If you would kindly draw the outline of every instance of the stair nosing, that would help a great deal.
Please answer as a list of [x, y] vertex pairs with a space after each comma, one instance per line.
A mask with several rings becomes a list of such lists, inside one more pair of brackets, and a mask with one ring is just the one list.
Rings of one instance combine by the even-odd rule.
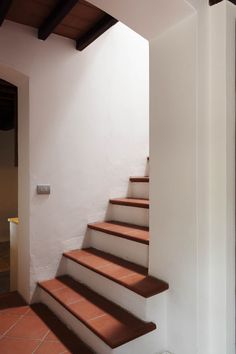
[[[107, 229], [103, 229], [103, 228], [95, 225], [99, 224], [98, 222], [96, 223], [92, 223], [88, 224], [88, 228], [91, 229], [111, 235], [126, 239], [131, 241], [136, 242], [147, 245], [149, 245], [149, 240], [145, 240], [134, 236], [130, 236], [120, 232]], [[123, 223], [119, 223], [122, 224], [124, 224], [124, 226], [129, 227], [128, 225], [130, 225], [130, 228], [132, 228], [132, 224]], [[105, 221], [102, 223], [110, 223], [117, 224], [115, 223], [117, 222], [109, 221]], [[119, 225], [119, 224], [118, 222], [117, 225]], [[135, 224], [134, 226], [136, 226]]]
[[[83, 267], [88, 269], [120, 285], [134, 293], [146, 299], [159, 294], [167, 290], [168, 290], [169, 286], [167, 283], [161, 280], [157, 279], [157, 280], [161, 282], [163, 286], [158, 292], [156, 291], [150, 292], [150, 294], [144, 294], [136, 289], [137, 290], [131, 289], [133, 288], [127, 285], [129, 284], [124, 283], [120, 280], [116, 278], [114, 278], [108, 274], [104, 274], [100, 269], [97, 269], [93, 267], [83, 263], [79, 260], [68, 254], [68, 252], [64, 252], [63, 255], [65, 257], [78, 264]], [[134, 265], [137, 266], [137, 264], [124, 260], [119, 257], [112, 255], [111, 256], [113, 257], [121, 260]], [[108, 255], [111, 255], [107, 253], [106, 252], [100, 251], [94, 248], [90, 248]], [[148, 268], [138, 265], [141, 269], [142, 268], [147, 271], [149, 269]], [[152, 276], [146, 275], [150, 277]]]
[[[114, 205], [118, 205], [131, 207], [135, 207], [145, 209], [149, 209], [149, 199], [135, 198], [119, 198], [117, 199], [110, 199], [109, 202]], [[136, 201], [139, 200], [148, 201], [148, 204], [143, 204], [139, 202]]]
[[[111, 348], [114, 349], [120, 347], [120, 346], [130, 342], [142, 336], [143, 335], [150, 333], [152, 331], [157, 329], [157, 328], [156, 324], [150, 321], [146, 323], [148, 327], [148, 330], [144, 332], [146, 333], [138, 334], [136, 331], [136, 336], [135, 336], [131, 339], [124, 341], [119, 344], [115, 345], [113, 345], [102, 335], [96, 330], [87, 322], [82, 318], [77, 315], [73, 310], [68, 307], [70, 306], [66, 304], [60, 299], [59, 299], [49, 290], [42, 284], [44, 282], [38, 282], [38, 286], [51, 296], [51, 297], [63, 307], [86, 327], [98, 337]], [[128, 311], [111, 301], [107, 299], [103, 296], [97, 293], [96, 293], [99, 297], [103, 298], [107, 301], [114, 304], [116, 307], [120, 307], [124, 312], [128, 312]], [[84, 286], [84, 287], [88, 287], [87, 286], [83, 284], [78, 282], [72, 278], [74, 281]], [[138, 318], [135, 315], [131, 314], [134, 318]], [[141, 320], [140, 321], [144, 323], [146, 322], [142, 320]], [[90, 290], [95, 293], [91, 288]], [[68, 276], [66, 276], [70, 278], [72, 277]], [[61, 277], [57, 277], [57, 279], [59, 278]], [[69, 287], [68, 284], [67, 287]]]

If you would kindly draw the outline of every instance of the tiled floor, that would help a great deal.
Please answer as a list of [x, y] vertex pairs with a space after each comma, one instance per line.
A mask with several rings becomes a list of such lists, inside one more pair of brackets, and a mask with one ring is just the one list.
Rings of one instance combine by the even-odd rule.
[[68, 329], [67, 329], [47, 307], [41, 304], [36, 304], [31, 306], [27, 306], [20, 296], [16, 292], [3, 295], [0, 295], [0, 354], [66, 354], [70, 353], [77, 354], [92, 354], [92, 351], [87, 347]]
[[0, 294], [9, 291], [10, 275], [10, 243], [8, 242], [3, 242], [5, 243], [0, 243]]

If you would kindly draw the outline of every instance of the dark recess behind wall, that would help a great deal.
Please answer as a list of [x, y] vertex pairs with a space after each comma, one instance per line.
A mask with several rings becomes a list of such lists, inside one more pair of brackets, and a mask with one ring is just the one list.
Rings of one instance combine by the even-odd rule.
[[15, 164], [17, 167], [18, 163], [18, 131], [17, 108], [17, 87], [11, 84], [10, 83], [0, 79], [0, 130], [5, 131], [11, 130], [14, 129], [15, 131]]

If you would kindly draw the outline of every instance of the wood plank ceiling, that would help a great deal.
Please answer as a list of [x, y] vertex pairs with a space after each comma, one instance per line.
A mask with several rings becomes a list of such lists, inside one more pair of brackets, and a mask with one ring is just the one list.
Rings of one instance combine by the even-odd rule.
[[103, 11], [84, 0], [0, 0], [0, 25], [3, 23], [4, 19], [33, 27], [38, 29], [38, 38], [45, 41], [51, 33], [53, 33], [75, 40], [77, 49], [82, 50], [85, 48], [96, 39], [117, 22], [117, 20]]

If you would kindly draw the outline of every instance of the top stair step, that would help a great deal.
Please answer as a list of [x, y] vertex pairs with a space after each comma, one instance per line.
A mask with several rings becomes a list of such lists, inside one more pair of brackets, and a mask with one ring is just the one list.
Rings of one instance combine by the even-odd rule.
[[134, 207], [149, 209], [149, 199], [145, 199], [129, 198], [120, 198], [116, 199], [110, 199], [110, 203], [116, 205], [120, 205]]
[[68, 311], [107, 344], [112, 348], [116, 348], [156, 329], [156, 325], [151, 322], [145, 322], [139, 319], [117, 305], [96, 293], [82, 284], [75, 281], [68, 276], [64, 276], [48, 281], [40, 282], [39, 286], [63, 306]]
[[99, 250], [92, 248], [85, 248], [87, 249], [75, 250], [64, 253], [64, 256], [84, 267], [103, 276], [140, 295], [143, 297], [148, 298], [158, 294], [168, 289], [168, 284], [163, 281], [148, 275], [148, 269], [142, 266], [135, 264]]
[[145, 177], [130, 177], [130, 181], [133, 182], [137, 183], [139, 182], [143, 182], [148, 183], [149, 181], [149, 177], [147, 176], [143, 176]]

